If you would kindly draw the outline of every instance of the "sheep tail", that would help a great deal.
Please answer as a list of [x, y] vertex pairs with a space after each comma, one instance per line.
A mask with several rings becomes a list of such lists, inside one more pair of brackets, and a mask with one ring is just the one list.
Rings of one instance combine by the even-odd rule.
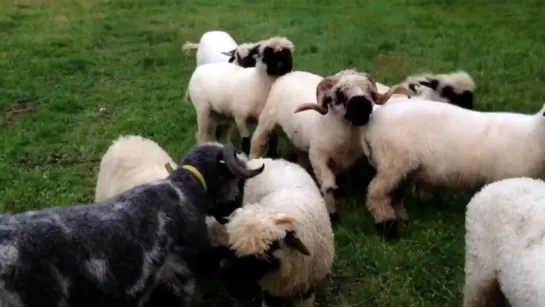
[[190, 51], [198, 48], [199, 47], [199, 43], [194, 43], [187, 41], [183, 44], [182, 49], [182, 50], [185, 54], [189, 54]]

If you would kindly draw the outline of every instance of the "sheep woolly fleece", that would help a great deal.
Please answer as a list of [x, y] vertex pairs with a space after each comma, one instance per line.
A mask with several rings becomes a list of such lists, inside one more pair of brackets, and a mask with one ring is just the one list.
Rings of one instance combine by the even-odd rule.
[[[366, 157], [377, 170], [377, 174], [370, 183], [367, 203], [369, 210], [373, 213], [376, 223], [391, 219], [393, 214], [390, 207], [391, 199], [390, 193], [398, 188], [408, 177], [412, 181], [427, 188], [440, 187], [459, 189], [477, 188], [487, 183], [507, 178], [524, 176], [538, 177], [545, 172], [545, 147], [540, 140], [545, 133], [545, 106], [536, 114], [524, 114], [504, 112], [482, 112], [466, 109], [446, 103], [414, 98], [392, 100], [374, 112], [369, 124], [362, 128], [361, 141]], [[398, 212], [398, 218], [406, 219], [404, 209]], [[396, 203], [397, 210], [403, 207]]]
[[545, 181], [528, 178], [511, 178], [488, 184], [468, 202], [465, 224], [466, 232], [465, 242], [466, 246], [464, 300], [463, 307], [484, 306], [486, 302], [492, 306], [500, 306], [503, 299], [507, 298], [511, 306], [517, 307], [545, 305], [545, 202]]
[[310, 256], [304, 255], [294, 249], [281, 244], [282, 248], [274, 252], [275, 256], [281, 260], [280, 270], [266, 275], [260, 282], [263, 289], [277, 296], [291, 296], [308, 290], [314, 283], [323, 279], [330, 272], [334, 256], [334, 237], [327, 211], [319, 190], [312, 178], [305, 170], [296, 164], [281, 159], [273, 160], [268, 158], [252, 159], [247, 163], [251, 168], [264, 162], [266, 166], [263, 173], [247, 181], [245, 186], [244, 199], [245, 207], [235, 210], [226, 226], [231, 247], [239, 256], [265, 252], [273, 241], [283, 239], [287, 231], [293, 230], [310, 252]]
[[118, 194], [135, 186], [156, 180], [165, 178], [169, 175], [165, 167], [165, 163], [169, 163], [175, 170], [178, 165], [172, 160], [168, 153], [161, 148], [157, 143], [149, 139], [136, 135], [119, 136], [110, 146], [102, 158], [100, 164], [98, 177], [95, 194], [95, 201], [99, 202]]
[[197, 49], [196, 60], [196, 65], [198, 66], [209, 63], [224, 62], [229, 61], [229, 57], [221, 52], [228, 52], [237, 48], [237, 43], [227, 32], [221, 31], [208, 31], [202, 35], [198, 44], [189, 42], [184, 43], [182, 49], [187, 55], [192, 49]]
[[214, 127], [216, 120], [228, 125], [222, 132], [219, 142], [230, 145], [230, 126], [233, 120], [236, 124], [242, 137], [250, 137], [250, 131], [247, 125], [247, 119], [258, 119], [269, 92], [270, 88], [278, 76], [267, 74], [268, 67], [261, 59], [266, 48], [271, 48], [276, 51], [287, 48], [291, 53], [294, 49], [293, 44], [287, 39], [280, 36], [259, 42], [260, 59], [255, 67], [245, 68], [229, 63], [214, 63], [198, 66], [191, 76], [188, 86], [188, 94], [196, 111], [198, 127], [196, 135], [197, 141], [200, 144], [214, 139]]

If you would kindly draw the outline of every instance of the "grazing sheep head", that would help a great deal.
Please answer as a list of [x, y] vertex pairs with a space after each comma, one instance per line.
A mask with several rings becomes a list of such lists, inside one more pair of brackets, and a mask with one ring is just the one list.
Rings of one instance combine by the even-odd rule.
[[292, 42], [286, 38], [282, 37], [274, 37], [261, 41], [257, 43], [258, 47], [258, 52], [255, 56], [257, 60], [256, 67], [260, 67], [262, 69], [266, 69], [266, 73], [271, 76], [282, 76], [292, 71], [293, 65], [292, 53], [294, 50], [294, 46]]
[[470, 75], [463, 71], [458, 71], [446, 74], [439, 74], [433, 75], [428, 73], [419, 75], [414, 75], [407, 77], [404, 83], [407, 88], [411, 90], [414, 94], [426, 99], [449, 103], [468, 109], [473, 109], [473, 100], [475, 84]]
[[228, 244], [232, 253], [222, 261], [222, 267], [236, 275], [256, 280], [263, 278], [267, 273], [279, 270], [283, 259], [297, 255], [310, 255], [309, 250], [297, 235], [298, 221], [293, 217], [283, 213], [272, 213], [263, 208], [260, 204], [246, 204], [245, 206], [234, 211], [226, 225], [226, 230], [228, 234]]
[[[206, 143], [194, 147], [179, 163], [180, 167], [172, 172], [169, 177], [175, 182], [183, 180], [179, 175], [183, 172], [190, 171], [196, 178], [206, 191], [205, 191], [212, 201], [208, 208], [202, 208], [205, 213], [219, 219], [232, 213], [236, 208], [240, 207], [241, 203], [236, 201], [240, 196], [241, 193], [240, 188], [241, 182], [258, 175], [264, 170], [264, 164], [255, 169], [248, 169], [246, 165], [247, 157], [242, 154], [237, 154], [232, 146], [223, 145], [218, 143]], [[208, 203], [203, 200], [203, 204]]]
[[230, 57], [228, 62], [240, 66], [244, 68], [255, 67], [256, 65], [256, 57], [259, 51], [259, 45], [256, 43], [242, 43], [234, 49], [228, 52], [221, 52], [221, 53]]

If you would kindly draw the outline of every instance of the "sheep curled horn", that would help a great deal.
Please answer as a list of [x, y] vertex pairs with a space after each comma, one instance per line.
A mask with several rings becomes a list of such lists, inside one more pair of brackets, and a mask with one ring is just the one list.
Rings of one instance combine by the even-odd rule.
[[[303, 103], [296, 109], [294, 113], [301, 112], [307, 110], [314, 110], [325, 116], [328, 112], [328, 101], [324, 98], [327, 92], [339, 82], [342, 76], [335, 75], [333, 76], [329, 76], [323, 79], [318, 85], [316, 89], [317, 103]], [[374, 103], [378, 105], [382, 105], [387, 102], [392, 95], [397, 94], [403, 94], [409, 96], [409, 97], [413, 95], [407, 88], [400, 84], [394, 86], [384, 94], [379, 93], [376, 89], [376, 80], [369, 74], [363, 73], [373, 85], [374, 88], [371, 93], [371, 97], [374, 99]]]
[[220, 163], [225, 163], [229, 170], [237, 177], [241, 179], [249, 179], [258, 175], [264, 170], [265, 165], [263, 164], [259, 167], [255, 169], [247, 169], [245, 165], [236, 157], [236, 152], [232, 146], [225, 146], [222, 152], [222, 158], [218, 159]]

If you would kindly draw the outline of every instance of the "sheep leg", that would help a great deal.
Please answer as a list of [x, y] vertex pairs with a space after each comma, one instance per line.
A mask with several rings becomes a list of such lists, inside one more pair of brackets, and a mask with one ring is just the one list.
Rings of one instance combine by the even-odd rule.
[[508, 306], [505, 297], [502, 292], [497, 281], [493, 266], [489, 265], [490, 259], [484, 254], [485, 259], [477, 254], [473, 252], [474, 247], [478, 241], [474, 238], [466, 242], [466, 258], [464, 272], [465, 270], [465, 282], [463, 288], [463, 307], [481, 307], [504, 306]]
[[[277, 141], [277, 137], [275, 132], [276, 124], [272, 115], [266, 115], [268, 111], [264, 110], [260, 116], [258, 122], [258, 124], [251, 139], [250, 154], [250, 159], [258, 158], [263, 156], [267, 150], [270, 151], [266, 154], [269, 154], [277, 155], [276, 148], [268, 149], [269, 145], [271, 144], [276, 147]], [[276, 141], [271, 141], [270, 139], [273, 134]], [[272, 149], [276, 152], [271, 153]]]
[[314, 173], [317, 179], [326, 204], [329, 215], [332, 222], [339, 222], [339, 215], [335, 204], [334, 195], [333, 191], [338, 188], [335, 182], [335, 176], [331, 169], [329, 168], [328, 163], [328, 156], [325, 154], [316, 150], [311, 149], [309, 152], [309, 159]]
[[196, 139], [198, 144], [202, 144], [213, 140], [213, 132], [214, 123], [211, 117], [211, 110], [207, 108], [202, 108], [197, 110], [197, 126]]
[[392, 206], [397, 222], [407, 223], [409, 219], [408, 214], [404, 206], [404, 194], [408, 187], [409, 181], [406, 180], [405, 183], [401, 183], [396, 190], [391, 193], [392, 201]]
[[232, 128], [232, 124], [230, 123], [222, 123], [217, 125], [216, 132], [216, 137], [219, 142], [226, 145], [232, 145], [231, 139], [230, 139]]
[[241, 139], [241, 146], [242, 150], [245, 154], [249, 154], [250, 150], [250, 139], [251, 135], [248, 127], [246, 118], [238, 116], [235, 116], [235, 122], [239, 131]]
[[505, 307], [509, 306], [507, 301], [500, 288], [498, 283], [496, 279], [492, 278], [490, 279], [472, 280], [464, 285], [464, 290], [463, 307]]
[[395, 191], [399, 189], [402, 178], [395, 176], [391, 176], [391, 173], [385, 174], [379, 170], [369, 185], [366, 202], [367, 208], [374, 218], [376, 228], [378, 232], [384, 235], [388, 239], [398, 238], [398, 233], [396, 215], [392, 206], [393, 198], [392, 196], [395, 196]]

